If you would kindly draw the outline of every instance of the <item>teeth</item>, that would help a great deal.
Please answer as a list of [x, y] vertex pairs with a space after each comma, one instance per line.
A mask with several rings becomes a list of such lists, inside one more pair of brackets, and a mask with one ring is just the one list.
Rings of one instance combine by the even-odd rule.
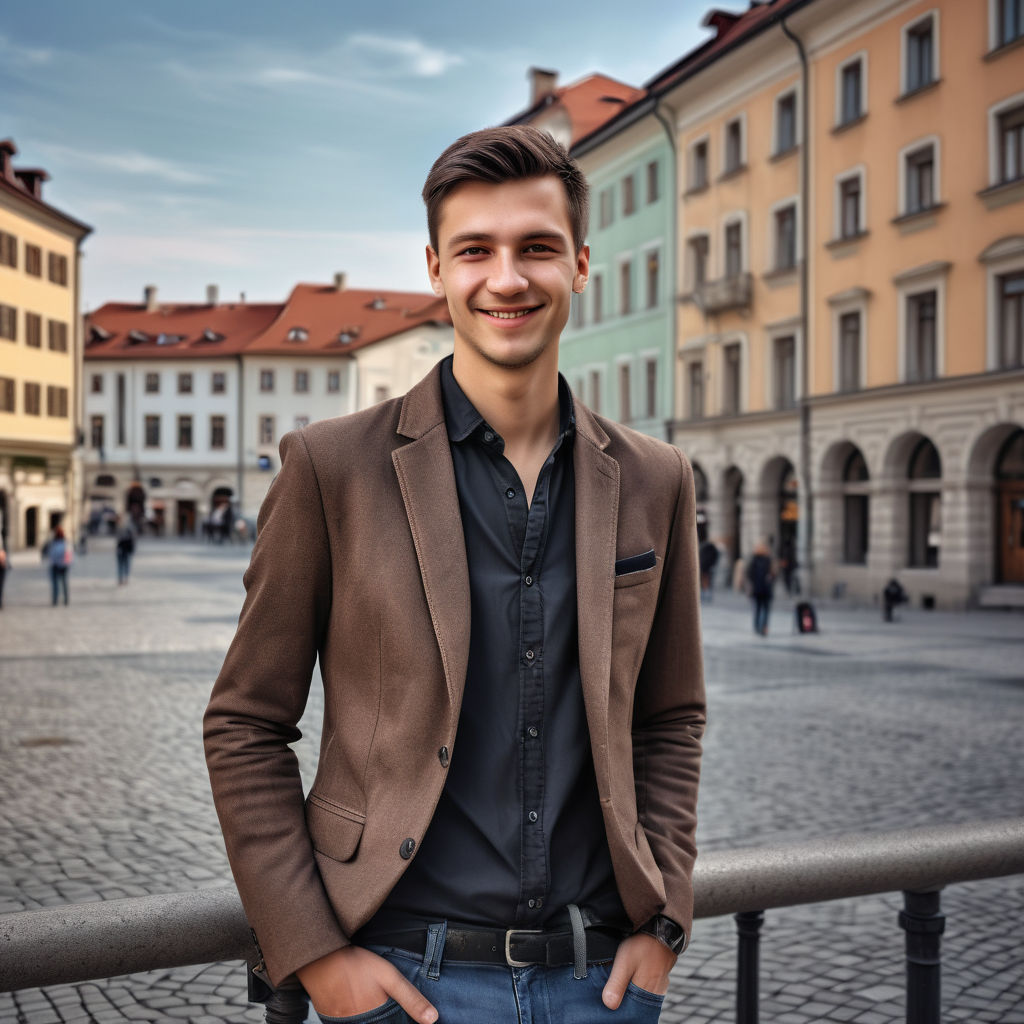
[[519, 318], [526, 315], [530, 310], [521, 310], [523, 311], [510, 312], [488, 311], [489, 315], [497, 318], [506, 319], [510, 319]]

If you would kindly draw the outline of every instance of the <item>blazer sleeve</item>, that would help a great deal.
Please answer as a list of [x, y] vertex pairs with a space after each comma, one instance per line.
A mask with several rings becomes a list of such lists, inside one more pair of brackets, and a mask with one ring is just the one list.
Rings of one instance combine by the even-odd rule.
[[679, 461], [679, 486], [666, 552], [658, 607], [654, 618], [636, 690], [633, 730], [634, 762], [639, 818], [664, 881], [667, 902], [663, 913], [691, 933], [693, 914], [692, 872], [696, 856], [696, 808], [706, 707], [701, 642], [695, 497], [692, 471], [681, 451], [674, 449]]
[[267, 495], [258, 517], [258, 535], [244, 580], [246, 595], [235, 636], [215, 685], [204, 719], [204, 740], [212, 790], [229, 860], [246, 915], [259, 943], [272, 983], [278, 985], [303, 965], [347, 944], [318, 872], [305, 819], [303, 791], [296, 756], [288, 745], [301, 738], [297, 725], [305, 707], [317, 654], [330, 610], [332, 585], [330, 541], [317, 476], [302, 434], [294, 431], [281, 440], [282, 466]]

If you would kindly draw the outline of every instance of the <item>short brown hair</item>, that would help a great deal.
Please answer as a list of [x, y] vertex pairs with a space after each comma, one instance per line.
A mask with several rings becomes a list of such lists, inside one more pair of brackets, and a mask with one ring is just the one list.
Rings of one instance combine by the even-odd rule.
[[588, 229], [589, 213], [589, 186], [582, 171], [565, 149], [549, 134], [529, 125], [513, 125], [480, 130], [465, 135], [448, 147], [435, 162], [426, 180], [422, 193], [426, 206], [431, 247], [437, 252], [440, 214], [444, 200], [459, 186], [468, 182], [499, 183], [554, 174], [561, 180], [566, 193], [570, 223], [576, 252], [584, 245]]

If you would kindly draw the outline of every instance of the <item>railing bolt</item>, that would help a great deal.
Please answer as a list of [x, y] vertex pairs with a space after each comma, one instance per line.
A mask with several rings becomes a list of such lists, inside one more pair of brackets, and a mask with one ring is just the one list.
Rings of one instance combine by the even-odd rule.
[[941, 1005], [941, 938], [945, 925], [945, 919], [940, 910], [940, 891], [922, 892], [904, 891], [904, 908], [899, 914], [899, 925], [906, 933], [906, 1024], [939, 1024]]
[[737, 1024], [758, 1024], [759, 1016], [759, 950], [760, 932], [764, 919], [764, 911], [750, 911], [734, 914], [738, 937], [737, 956], [737, 977], [736, 1018]]

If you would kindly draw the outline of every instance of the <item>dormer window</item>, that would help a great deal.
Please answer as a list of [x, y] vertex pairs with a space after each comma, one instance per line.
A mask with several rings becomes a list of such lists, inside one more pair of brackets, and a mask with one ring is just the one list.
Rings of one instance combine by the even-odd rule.
[[302, 342], [308, 340], [308, 330], [303, 327], [296, 326], [288, 330], [287, 341], [298, 342]]
[[165, 333], [160, 333], [157, 337], [156, 343], [161, 346], [177, 344], [183, 340], [183, 336]]
[[376, 297], [371, 301], [370, 307], [375, 310], [383, 310], [386, 306], [385, 300], [381, 297]]
[[347, 344], [355, 340], [360, 335], [360, 328], [356, 326], [351, 326], [342, 329], [339, 333], [337, 339], [340, 344]]
[[128, 340], [130, 344], [139, 344], [148, 343], [152, 340], [150, 336], [141, 330], [133, 329], [128, 334]]
[[88, 344], [95, 344], [111, 339], [112, 333], [97, 325], [91, 325]]
[[208, 328], [203, 331], [202, 340], [205, 342], [219, 342], [224, 340], [225, 336]]

